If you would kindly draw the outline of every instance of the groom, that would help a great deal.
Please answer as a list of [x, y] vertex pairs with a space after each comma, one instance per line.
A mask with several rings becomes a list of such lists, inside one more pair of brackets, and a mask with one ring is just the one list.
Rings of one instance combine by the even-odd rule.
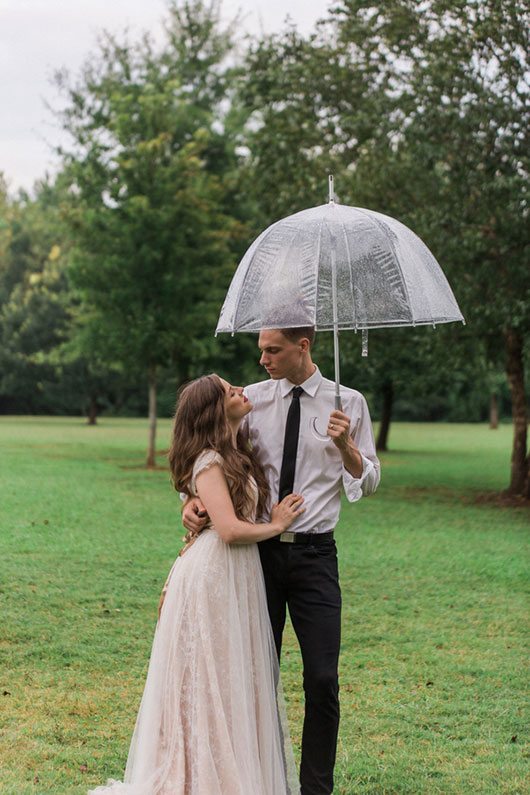
[[[339, 721], [338, 662], [340, 645], [341, 597], [338, 575], [336, 547], [333, 532], [339, 517], [341, 483], [350, 503], [374, 492], [380, 480], [380, 467], [376, 456], [371, 423], [366, 401], [359, 392], [341, 386], [342, 410], [329, 411], [334, 404], [335, 383], [324, 378], [312, 360], [311, 351], [315, 333], [313, 328], [262, 330], [259, 337], [260, 361], [271, 379], [248, 386], [244, 391], [255, 408], [247, 417], [246, 432], [268, 479], [272, 504], [292, 492], [303, 494], [305, 511], [293, 524], [288, 532], [259, 544], [267, 594], [268, 608], [279, 657], [287, 607], [302, 652], [305, 707], [300, 776], [302, 795], [330, 795], [333, 790], [333, 777]], [[202, 505], [196, 499], [186, 505], [182, 521], [188, 530], [199, 530], [206, 520], [198, 517]]]

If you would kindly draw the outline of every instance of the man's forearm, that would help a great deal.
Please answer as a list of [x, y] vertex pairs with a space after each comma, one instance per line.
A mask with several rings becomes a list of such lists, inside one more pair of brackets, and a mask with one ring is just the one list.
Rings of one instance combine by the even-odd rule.
[[363, 473], [363, 462], [362, 457], [359, 451], [355, 446], [353, 442], [350, 438], [344, 448], [340, 448], [340, 451], [344, 467], [354, 478], [360, 478]]

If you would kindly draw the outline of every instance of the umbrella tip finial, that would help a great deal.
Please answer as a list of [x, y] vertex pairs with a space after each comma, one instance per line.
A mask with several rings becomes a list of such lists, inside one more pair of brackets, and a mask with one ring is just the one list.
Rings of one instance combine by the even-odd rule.
[[328, 177], [329, 183], [329, 201], [330, 203], [334, 203], [334, 178], [332, 174], [331, 173]]

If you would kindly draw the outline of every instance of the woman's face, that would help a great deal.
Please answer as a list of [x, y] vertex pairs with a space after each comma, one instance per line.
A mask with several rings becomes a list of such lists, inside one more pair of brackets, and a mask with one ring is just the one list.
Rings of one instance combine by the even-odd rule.
[[229, 422], [240, 420], [251, 411], [252, 405], [243, 393], [243, 388], [239, 386], [231, 386], [228, 382], [221, 378], [221, 382], [225, 390], [225, 406], [226, 416]]

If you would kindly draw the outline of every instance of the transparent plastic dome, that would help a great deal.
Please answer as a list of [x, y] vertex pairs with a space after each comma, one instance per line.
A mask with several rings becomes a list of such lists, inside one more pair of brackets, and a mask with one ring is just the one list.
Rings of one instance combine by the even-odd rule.
[[317, 330], [333, 329], [332, 258], [336, 261], [337, 329], [362, 329], [444, 323], [464, 320], [449, 284], [436, 259], [417, 235], [395, 219], [374, 211], [330, 203], [302, 211], [278, 221], [263, 232], [248, 249], [235, 273], [222, 308], [216, 332], [257, 332], [264, 328], [315, 326]]

